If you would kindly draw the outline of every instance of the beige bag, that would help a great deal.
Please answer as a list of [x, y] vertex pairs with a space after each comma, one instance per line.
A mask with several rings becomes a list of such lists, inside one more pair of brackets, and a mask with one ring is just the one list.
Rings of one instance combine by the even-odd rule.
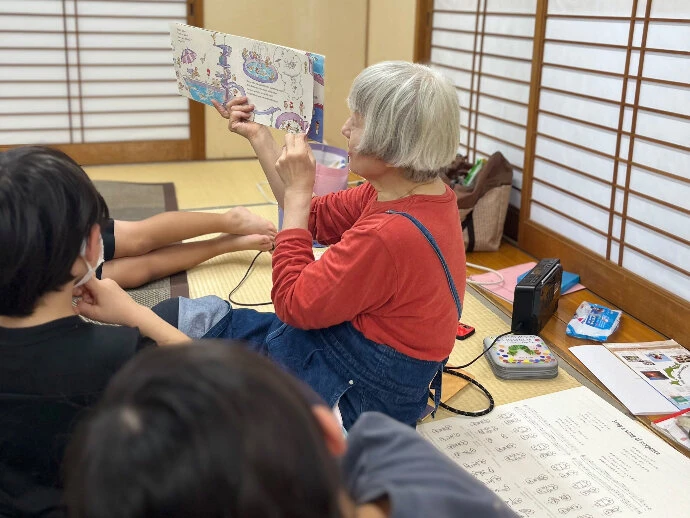
[[469, 186], [462, 185], [463, 180], [472, 165], [465, 157], [460, 157], [440, 176], [455, 190], [464, 235], [465, 247], [468, 252], [477, 251], [497, 251], [500, 245], [508, 207], [512, 181], [512, 168], [510, 164], [500, 152], [495, 152], [487, 161]]

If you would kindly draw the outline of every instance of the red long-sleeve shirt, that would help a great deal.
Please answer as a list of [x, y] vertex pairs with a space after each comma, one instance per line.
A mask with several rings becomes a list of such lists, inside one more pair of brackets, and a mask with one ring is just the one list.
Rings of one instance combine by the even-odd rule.
[[[449, 187], [444, 195], [415, 195], [388, 202], [377, 202], [377, 193], [369, 184], [312, 199], [308, 230], [288, 229], [278, 233], [273, 258], [273, 281], [272, 298], [276, 313], [283, 322], [302, 329], [324, 328], [349, 321], [368, 339], [390, 346], [407, 355], [418, 359], [438, 361], [447, 358], [453, 348], [457, 325], [457, 311], [441, 264], [432, 247], [413, 223], [400, 215], [384, 214], [389, 209], [407, 212], [421, 221], [434, 237], [449, 267], [461, 300], [464, 296], [466, 281], [465, 253], [455, 194]], [[330, 247], [319, 260], [314, 260], [312, 238]]]

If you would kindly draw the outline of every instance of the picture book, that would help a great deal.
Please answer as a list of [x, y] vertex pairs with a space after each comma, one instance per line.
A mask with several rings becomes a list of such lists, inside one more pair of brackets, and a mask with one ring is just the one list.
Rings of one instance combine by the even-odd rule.
[[174, 65], [179, 93], [194, 100], [211, 106], [213, 100], [224, 105], [235, 96], [246, 96], [255, 107], [252, 120], [263, 125], [294, 133], [307, 133], [309, 138], [319, 142], [323, 141], [324, 88], [325, 84], [325, 56], [247, 38], [204, 29], [179, 23], [170, 23], [170, 31]]

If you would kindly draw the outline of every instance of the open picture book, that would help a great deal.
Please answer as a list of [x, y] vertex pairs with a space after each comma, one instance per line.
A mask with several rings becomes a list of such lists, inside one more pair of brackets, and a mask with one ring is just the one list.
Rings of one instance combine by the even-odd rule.
[[263, 125], [295, 133], [307, 133], [309, 138], [319, 142], [323, 142], [323, 132], [325, 56], [260, 41], [177, 23], [170, 23], [170, 29], [173, 58], [179, 93], [193, 100], [210, 105], [213, 100], [225, 105], [233, 97], [246, 96], [249, 103], [255, 106], [252, 120]]
[[633, 414], [640, 415], [668, 414], [690, 408], [690, 352], [673, 340], [638, 343], [608, 343], [600, 345], [589, 345], [575, 346], [568, 348]]

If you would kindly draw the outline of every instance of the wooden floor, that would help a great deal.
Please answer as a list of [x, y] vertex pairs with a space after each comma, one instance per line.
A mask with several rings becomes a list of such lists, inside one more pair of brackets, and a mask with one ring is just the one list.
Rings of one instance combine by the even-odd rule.
[[[605, 299], [605, 294], [596, 294], [587, 289], [561, 296], [557, 311], [539, 335], [556, 351], [558, 356], [585, 377], [606, 392], [611, 394], [569, 350], [570, 346], [589, 344], [593, 342], [573, 338], [566, 335], [566, 327], [580, 303], [584, 301], [601, 304], [612, 309], [619, 309], [614, 305]], [[504, 242], [498, 252], [481, 252], [468, 254], [467, 258], [468, 262], [494, 269], [500, 269], [536, 260], [515, 246]], [[612, 342], [639, 342], [663, 340], [668, 338], [640, 321], [624, 313], [619, 328], [612, 337]], [[479, 289], [482, 295], [507, 315], [512, 315], [512, 304], [486, 291]], [[651, 421], [661, 416], [637, 416], [641, 422], [649, 426]], [[665, 440], [679, 451], [690, 457], [690, 452], [660, 435]], [[468, 275], [486, 273], [479, 270], [468, 268]]]

